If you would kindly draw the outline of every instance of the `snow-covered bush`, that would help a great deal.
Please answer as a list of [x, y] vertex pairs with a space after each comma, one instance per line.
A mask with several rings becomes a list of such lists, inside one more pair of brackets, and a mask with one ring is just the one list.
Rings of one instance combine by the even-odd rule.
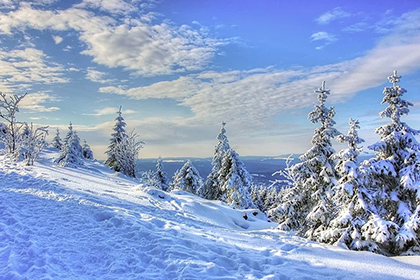
[[90, 147], [86, 141], [85, 139], [84, 142], [84, 143], [82, 147], [82, 152], [83, 158], [88, 159], [94, 159], [93, 152]]
[[17, 148], [14, 155], [17, 160], [22, 160], [28, 165], [33, 165], [35, 161], [39, 154], [46, 145], [46, 137], [48, 134], [48, 126], [35, 128], [31, 122], [31, 125], [25, 124], [25, 128], [22, 133], [19, 137], [17, 143]]
[[197, 169], [195, 168], [190, 160], [187, 160], [183, 166], [176, 172], [173, 178], [172, 185], [172, 189], [180, 189], [193, 194], [196, 194], [198, 189], [202, 186], [203, 181]]

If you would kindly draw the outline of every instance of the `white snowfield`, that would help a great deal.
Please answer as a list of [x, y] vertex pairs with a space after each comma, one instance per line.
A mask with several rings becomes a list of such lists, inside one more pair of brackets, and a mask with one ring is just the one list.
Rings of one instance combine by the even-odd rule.
[[135, 181], [113, 173], [98, 162], [87, 162], [83, 168], [60, 168], [51, 163], [56, 154], [51, 150], [47, 150], [34, 166], [28, 167], [8, 162], [0, 156], [0, 279], [210, 279], [420, 279], [420, 257], [408, 257], [390, 258], [366, 252], [357, 252], [309, 241], [275, 229], [276, 224], [268, 221], [263, 214], [255, 210], [234, 210], [219, 202], [205, 200], [181, 191], [169, 193], [147, 188]]

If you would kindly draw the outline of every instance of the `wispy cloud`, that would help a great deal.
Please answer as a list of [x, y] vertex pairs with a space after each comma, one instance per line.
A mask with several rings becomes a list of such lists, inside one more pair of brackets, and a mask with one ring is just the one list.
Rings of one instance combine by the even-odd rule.
[[341, 8], [339, 7], [337, 7], [323, 14], [317, 18], [315, 19], [317, 23], [322, 24], [328, 24], [333, 21], [351, 16], [351, 14], [345, 11]]
[[88, 68], [87, 71], [86, 75], [86, 79], [87, 79], [93, 82], [98, 83], [104, 84], [105, 83], [111, 83], [115, 81], [116, 80], [103, 78], [107, 75], [107, 73], [95, 70], [92, 68]]
[[319, 41], [323, 42], [323, 45], [319, 46], [316, 47], [317, 50], [321, 49], [330, 44], [333, 42], [337, 41], [337, 38], [332, 34], [328, 33], [324, 31], [320, 31], [320, 32], [313, 33], [311, 36], [311, 40], [314, 41]]
[[24, 90], [29, 88], [34, 83], [50, 84], [59, 83], [66, 83], [70, 80], [64, 77], [65, 68], [61, 65], [56, 63], [50, 62], [47, 56], [42, 51], [32, 48], [25, 48], [27, 49], [20, 50], [4, 51], [0, 50], [0, 74], [1, 80], [0, 84], [5, 88], [8, 88], [7, 92], [15, 90]]
[[26, 111], [33, 112], [51, 112], [60, 110], [60, 108], [53, 106], [48, 107], [44, 104], [53, 103], [59, 100], [56, 97], [51, 95], [47, 93], [30, 93], [32, 94], [27, 94], [22, 100], [19, 107], [26, 110]]
[[[112, 115], [116, 115], [118, 108], [112, 107], [108, 107], [104, 108], [95, 110], [95, 113], [91, 114], [86, 114], [84, 115], [95, 116], [99, 116]], [[124, 115], [131, 114], [137, 113], [136, 112], [136, 111], [128, 109], [124, 109], [123, 111]]]
[[[204, 28], [197, 30], [187, 25], [175, 26], [167, 22], [153, 24], [148, 21], [143, 21], [136, 19], [130, 19], [120, 23], [118, 17], [114, 18], [96, 15], [90, 11], [73, 7], [65, 10], [53, 11], [35, 9], [25, 6], [17, 10], [8, 13], [0, 14], [0, 32], [11, 35], [18, 30], [30, 29], [63, 31], [68, 30], [74, 30], [78, 32], [79, 40], [85, 43], [86, 48], [81, 54], [91, 56], [96, 63], [110, 67], [121, 67], [140, 75], [149, 76], [163, 75], [202, 70], [217, 53], [218, 47], [228, 43], [229, 40], [211, 38]], [[99, 3], [103, 8], [106, 2], [98, 1], [88, 1], [88, 6]], [[113, 1], [111, 6], [120, 1]]]

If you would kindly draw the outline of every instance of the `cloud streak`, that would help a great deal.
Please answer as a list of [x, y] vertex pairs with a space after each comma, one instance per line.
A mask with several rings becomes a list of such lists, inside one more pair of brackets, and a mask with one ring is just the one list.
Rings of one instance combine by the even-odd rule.
[[351, 16], [351, 14], [345, 11], [341, 8], [339, 7], [337, 7], [323, 14], [314, 20], [319, 24], [327, 24], [331, 23], [331, 22], [339, 19], [346, 18]]

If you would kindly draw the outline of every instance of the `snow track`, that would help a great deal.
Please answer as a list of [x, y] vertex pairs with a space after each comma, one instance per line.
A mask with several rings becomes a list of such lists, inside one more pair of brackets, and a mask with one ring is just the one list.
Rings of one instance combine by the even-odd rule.
[[48, 159], [34, 167], [22, 167], [5, 163], [0, 170], [0, 279], [314, 279], [419, 279], [420, 266], [402, 263], [396, 260], [364, 252], [353, 252], [335, 247], [315, 243], [272, 229], [275, 224], [267, 222], [264, 216], [256, 211], [235, 211], [218, 202], [207, 201], [181, 191], [170, 193], [145, 188], [134, 181], [114, 175], [98, 163], [88, 163], [86, 167], [77, 169], [54, 167]]

